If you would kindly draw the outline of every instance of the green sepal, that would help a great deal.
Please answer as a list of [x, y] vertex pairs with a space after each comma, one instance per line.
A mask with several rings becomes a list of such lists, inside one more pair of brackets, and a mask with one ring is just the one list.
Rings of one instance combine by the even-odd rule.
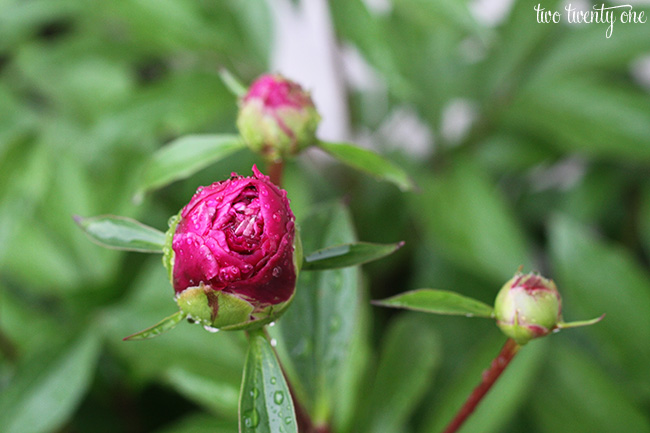
[[187, 316], [184, 312], [179, 311], [167, 317], [156, 324], [144, 330], [143, 330], [124, 338], [123, 341], [131, 341], [148, 339], [156, 337], [172, 329]]
[[440, 290], [426, 289], [420, 289], [397, 295], [393, 297], [382, 300], [372, 301], [374, 305], [397, 308], [402, 308], [416, 311], [447, 315], [464, 315], [468, 317], [475, 317], [494, 318], [494, 312], [492, 307], [475, 299], [463, 296], [454, 292]]
[[392, 244], [379, 244], [364, 242], [357, 242], [328, 247], [314, 252], [305, 257], [302, 269], [308, 271], [334, 269], [361, 265], [384, 257], [393, 253], [403, 246], [405, 242], [400, 242]]
[[254, 308], [250, 303], [234, 295], [221, 291], [217, 291], [207, 288], [202, 283], [200, 286], [187, 288], [177, 298], [177, 303], [179, 307], [189, 318], [206, 326], [218, 329], [226, 328], [249, 322]]
[[168, 222], [169, 228], [165, 234], [165, 242], [164, 246], [162, 250], [164, 254], [162, 260], [165, 267], [167, 271], [170, 282], [173, 286], [173, 269], [175, 254], [173, 250], [173, 237], [175, 233], [178, 224], [180, 220], [180, 210], [178, 214], [171, 217]]
[[559, 329], [566, 329], [578, 327], [589, 326], [595, 324], [599, 322], [604, 318], [606, 314], [604, 314], [599, 317], [593, 319], [587, 320], [568, 322], [561, 322], [557, 323], [556, 328]]

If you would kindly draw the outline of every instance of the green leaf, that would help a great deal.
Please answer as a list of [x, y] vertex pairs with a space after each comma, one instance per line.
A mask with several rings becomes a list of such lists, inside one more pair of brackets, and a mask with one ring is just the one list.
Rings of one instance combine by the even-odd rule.
[[154, 433], [231, 433], [237, 431], [237, 424], [229, 421], [224, 421], [210, 414], [199, 413], [190, 415], [184, 418], [170, 426], [166, 426], [159, 430]]
[[322, 149], [341, 162], [357, 170], [364, 172], [373, 176], [379, 180], [390, 182], [396, 185], [403, 191], [408, 191], [414, 189], [415, 185], [406, 172], [380, 155], [372, 151], [347, 143], [337, 143], [325, 142], [319, 141], [318, 146]]
[[235, 76], [226, 68], [221, 68], [219, 71], [219, 75], [221, 79], [231, 93], [237, 97], [241, 97], [245, 95], [247, 91], [247, 87]]
[[511, 278], [514, 271], [522, 265], [527, 269], [532, 268], [525, 235], [504, 195], [494, 186], [494, 182], [470, 160], [460, 159], [439, 171], [433, 176], [425, 172], [417, 179], [424, 193], [411, 196], [410, 210], [420, 222], [434, 249], [441, 255], [473, 274], [501, 284]]
[[365, 431], [372, 433], [404, 431], [404, 426], [409, 416], [416, 408], [418, 403], [430, 385], [434, 373], [441, 360], [439, 340], [430, 322], [412, 314], [404, 314], [393, 321], [384, 335], [379, 363], [373, 384], [364, 399], [365, 417], [360, 420], [363, 427], [353, 431]]
[[186, 317], [186, 314], [181, 311], [179, 311], [165, 318], [156, 324], [150, 327], [124, 338], [123, 341], [132, 341], [148, 339], [156, 337], [176, 327], [176, 325]]
[[650, 309], [650, 277], [647, 272], [628, 251], [619, 246], [609, 244], [595, 237], [586, 227], [564, 216], [557, 215], [550, 223], [550, 249], [551, 261], [559, 290], [563, 297], [563, 315], [571, 317], [589, 317], [598, 314], [607, 313], [608, 319], [597, 325], [579, 332], [596, 337], [603, 348], [602, 353], [623, 368], [630, 377], [636, 377], [635, 384], [640, 386], [644, 380], [650, 380], [650, 371], [636, 360], [641, 359], [650, 359], [650, 345], [639, 343], [650, 341], [650, 317], [647, 313]]
[[58, 430], [63, 423], [73, 414], [91, 382], [101, 347], [99, 338], [93, 331], [89, 331], [61, 353], [53, 356], [52, 353], [43, 354], [21, 368], [10, 384], [0, 395], [0, 423], [5, 433], [44, 433]]
[[360, 265], [382, 258], [393, 253], [403, 246], [405, 242], [400, 242], [392, 244], [378, 244], [363, 242], [346, 244], [329, 247], [313, 252], [304, 258], [302, 270], [321, 270], [341, 268]]
[[165, 234], [158, 230], [143, 224], [135, 220], [125, 217], [110, 215], [99, 216], [86, 218], [75, 216], [74, 219], [79, 226], [92, 240], [100, 245], [108, 248], [131, 251], [150, 253], [162, 253], [165, 243]]
[[406, 309], [430, 313], [450, 315], [464, 315], [468, 317], [474, 316], [488, 318], [493, 318], [493, 309], [492, 307], [477, 300], [463, 296], [454, 292], [430, 289], [421, 289], [407, 292], [406, 292], [384, 300], [373, 301], [373, 304], [381, 306]]
[[[300, 274], [297, 289], [291, 306], [278, 322], [278, 348], [282, 361], [300, 401], [316, 423], [329, 423], [339, 395], [347, 394], [355, 385], [351, 382], [343, 382], [350, 364], [350, 348], [361, 319], [361, 273], [358, 266], [317, 272], [304, 272]], [[356, 238], [348, 210], [339, 204], [330, 204], [317, 207], [301, 221], [301, 234], [305, 249], [313, 251], [328, 245], [356, 242]]]
[[221, 418], [231, 416], [237, 413], [239, 396], [239, 388], [233, 384], [217, 381], [203, 374], [198, 374], [179, 367], [173, 367], [164, 373], [165, 381], [185, 397], [200, 404], [207, 409]]
[[240, 418], [239, 425], [239, 433], [274, 433], [282, 431], [287, 433], [298, 432], [294, 408], [292, 398], [273, 349], [262, 331], [257, 331], [250, 334], [250, 344], [245, 363], [240, 395], [239, 414]]
[[175, 181], [187, 178], [195, 173], [245, 147], [245, 144], [238, 135], [214, 135], [207, 134], [203, 135], [191, 135], [182, 137], [166, 145], [158, 150], [145, 168], [142, 182], [136, 196], [138, 198], [147, 191], [162, 187]]
[[635, 398], [629, 387], [622, 384], [618, 376], [601, 367], [593, 353], [586, 352], [575, 342], [565, 341], [560, 345], [557, 340], [550, 348], [552, 352], [548, 358], [549, 368], [545, 369], [545, 374], [536, 381], [533, 390], [535, 398], [530, 402], [530, 410], [527, 414], [534, 417], [534, 423], [543, 433], [560, 432], [584, 433], [601, 432], [646, 432], [650, 431], [647, 407], [640, 398]]

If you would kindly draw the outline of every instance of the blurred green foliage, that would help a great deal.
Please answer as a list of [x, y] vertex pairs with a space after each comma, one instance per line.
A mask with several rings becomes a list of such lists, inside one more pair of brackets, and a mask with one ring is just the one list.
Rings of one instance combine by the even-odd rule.
[[[340, 221], [308, 242], [316, 249], [326, 237], [356, 238], [372, 242], [408, 242], [395, 256], [340, 275], [344, 289], [333, 294], [315, 277], [305, 284], [315, 288], [273, 329], [290, 376], [301, 382], [308, 408], [333, 423], [335, 432], [436, 432], [448, 421], [504, 341], [492, 322], [371, 308], [367, 301], [422, 287], [452, 290], [491, 304], [499, 288], [521, 264], [555, 279], [564, 298], [565, 320], [576, 320], [608, 313], [604, 321], [590, 328], [568, 331], [527, 345], [462, 432], [650, 432], [650, 154], [650, 93], [633, 78], [631, 65], [650, 52], [650, 24], [616, 25], [611, 39], [605, 38], [605, 25], [568, 26], [536, 23], [531, 3], [517, 0], [504, 22], [493, 28], [474, 19], [465, 0], [393, 0], [386, 12], [373, 12], [360, 0], [330, 0], [329, 5], [338, 42], [355, 47], [386, 83], [385, 89], [348, 89], [353, 129], [371, 131], [375, 146], [409, 171], [420, 191], [407, 193], [339, 166], [320, 167], [307, 156], [286, 168], [285, 181], [296, 216], [317, 226], [322, 218]], [[107, 251], [88, 241], [70, 217], [109, 213], [133, 217], [161, 230], [198, 186], [225, 178], [233, 171], [248, 173], [256, 159], [243, 151], [146, 197], [141, 205], [131, 201], [152, 151], [184, 134], [235, 133], [236, 100], [219, 78], [219, 67], [226, 67], [247, 83], [268, 69], [273, 27], [268, 4], [260, 1], [129, 0], [102, 2], [75, 0], [0, 0], [0, 424], [6, 433], [81, 432], [172, 433], [231, 432], [237, 429], [237, 403], [247, 340], [239, 333], [212, 334], [186, 324], [155, 340], [135, 343], [120, 340], [175, 311], [171, 290], [159, 257]], [[397, 108], [409, 107], [433, 133], [429, 157], [414, 157], [380, 131], [382, 122]], [[468, 101], [476, 114], [471, 128], [459, 137], [445, 133], [445, 118], [451, 103]], [[317, 345], [308, 366], [289, 361], [309, 331]], [[351, 211], [320, 204], [343, 196]], [[348, 315], [332, 326], [338, 302]], [[310, 300], [319, 292], [328, 300], [320, 305]], [[560, 10], [563, 2], [547, 1], [546, 8]]]

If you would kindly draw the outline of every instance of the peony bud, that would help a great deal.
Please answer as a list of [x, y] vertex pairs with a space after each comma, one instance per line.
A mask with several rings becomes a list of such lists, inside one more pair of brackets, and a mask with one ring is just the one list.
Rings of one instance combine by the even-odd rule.
[[240, 108], [237, 121], [237, 125], [243, 138], [252, 150], [263, 155], [268, 159], [273, 161], [295, 155], [308, 146], [315, 142], [315, 132], [320, 121], [320, 117], [313, 103], [309, 93], [305, 91], [297, 84], [279, 75], [263, 75], [254, 82], [240, 102]]
[[191, 319], [208, 327], [220, 329], [240, 329], [263, 325], [277, 318], [288, 305], [294, 295], [297, 275], [302, 258], [294, 218], [285, 191], [278, 188], [254, 166], [252, 178], [233, 174], [230, 179], [200, 188], [178, 215], [171, 220], [164, 262], [168, 269], [179, 307]]
[[556, 328], [561, 321], [561, 298], [554, 282], [533, 273], [525, 274], [518, 273], [504, 285], [496, 297], [494, 311], [497, 320], [497, 324], [504, 334], [515, 340], [518, 344], [522, 345], [535, 338], [547, 335]]

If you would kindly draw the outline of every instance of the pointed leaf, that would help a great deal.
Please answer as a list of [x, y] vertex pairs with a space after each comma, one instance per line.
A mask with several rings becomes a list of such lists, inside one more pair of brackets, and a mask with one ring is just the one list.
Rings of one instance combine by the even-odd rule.
[[605, 313], [599, 317], [589, 320], [576, 321], [568, 322], [561, 322], [556, 325], [557, 328], [562, 329], [566, 329], [578, 327], [589, 326], [598, 323], [605, 317]]
[[321, 270], [341, 268], [360, 265], [366, 263], [382, 258], [393, 253], [403, 246], [405, 242], [400, 242], [392, 244], [378, 244], [363, 242], [358, 242], [328, 247], [314, 252], [305, 257], [302, 270]]
[[135, 198], [140, 198], [146, 191], [159, 188], [175, 181], [187, 178], [195, 173], [243, 148], [245, 144], [238, 135], [190, 135], [177, 139], [158, 150], [149, 162], [145, 169], [142, 183]]
[[489, 318], [493, 317], [493, 308], [483, 302], [448, 291], [428, 289], [420, 289], [408, 292], [383, 300], [373, 301], [374, 305], [397, 308], [402, 308], [417, 311], [439, 314], [450, 315], [464, 315], [470, 317], [475, 316]]
[[226, 68], [221, 68], [219, 71], [219, 75], [222, 81], [231, 93], [237, 97], [241, 97], [245, 95], [247, 91], [247, 87], [235, 76]]
[[176, 327], [179, 322], [183, 320], [187, 315], [181, 311], [179, 311], [165, 318], [156, 324], [150, 327], [124, 338], [123, 341], [131, 341], [148, 339], [156, 337]]
[[382, 181], [387, 181], [392, 183], [399, 187], [402, 191], [406, 191], [414, 189], [415, 185], [406, 172], [401, 168], [393, 164], [380, 155], [372, 151], [347, 143], [321, 142], [317, 143], [319, 147], [341, 162], [353, 168], [371, 175]]
[[246, 358], [240, 395], [239, 414], [239, 433], [273, 433], [282, 431], [288, 433], [298, 433], [297, 426], [292, 398], [273, 349], [261, 330], [250, 334], [249, 350]]
[[75, 221], [84, 232], [95, 242], [104, 247], [121, 250], [151, 253], [162, 253], [165, 242], [165, 234], [158, 230], [143, 224], [135, 220], [125, 217], [110, 215], [103, 215], [99, 216], [86, 218], [76, 216], [73, 217]]

